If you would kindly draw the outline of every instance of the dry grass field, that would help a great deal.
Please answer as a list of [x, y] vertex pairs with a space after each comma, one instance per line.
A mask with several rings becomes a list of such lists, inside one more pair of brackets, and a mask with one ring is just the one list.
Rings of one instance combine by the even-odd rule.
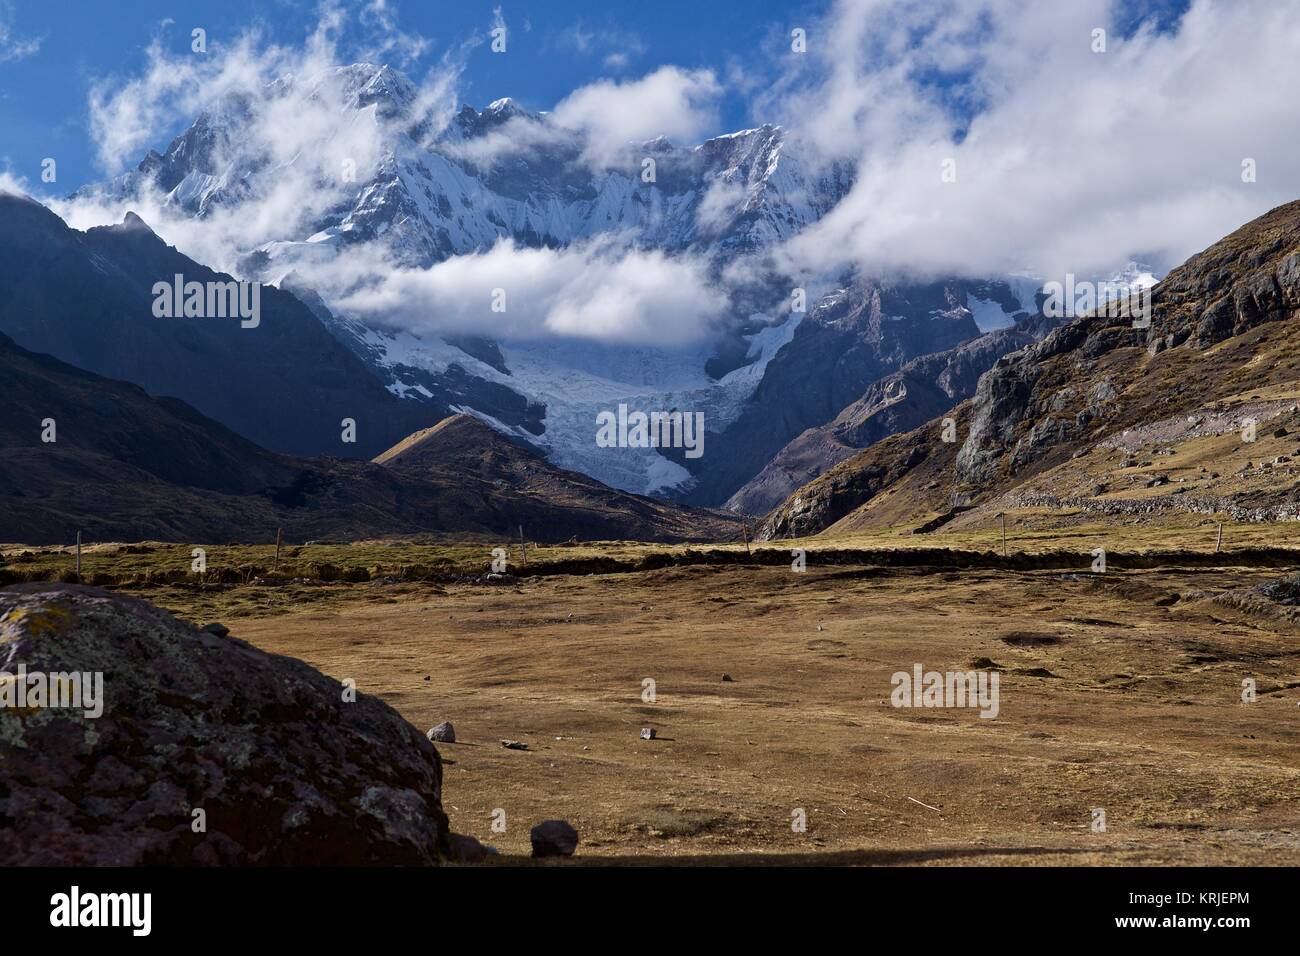
[[[611, 573], [562, 572], [497, 580], [402, 580], [376, 571], [368, 582], [328, 583], [272, 577], [210, 589], [143, 582], [123, 587], [199, 622], [219, 620], [260, 648], [297, 657], [388, 701], [421, 730], [451, 719], [460, 740], [439, 748], [448, 762], [443, 800], [454, 826], [513, 856], [528, 853], [528, 827], [544, 818], [568, 818], [583, 836], [577, 859], [689, 863], [794, 862], [933, 864], [1299, 864], [1300, 852], [1300, 624], [1216, 596], [1280, 578], [1284, 569], [1253, 567], [1228, 551], [1219, 567], [1112, 568], [1094, 575], [1077, 528], [1035, 541], [1045, 548], [1073, 540], [1081, 553], [1077, 570], [890, 568], [868, 562], [827, 567], [811, 549], [804, 574], [786, 565], [706, 563]], [[975, 709], [895, 708], [890, 677], [916, 665], [942, 672], [997, 668], [1001, 675], [999, 714], [983, 720]], [[397, 555], [401, 564], [485, 572], [486, 549], [374, 545], [352, 547], [362, 565]], [[124, 573], [185, 558], [188, 548], [158, 545], [156, 551], [88, 550], [83, 571]], [[643, 561], [657, 549], [613, 545], [533, 551], [531, 567], [604, 555]], [[1257, 545], [1282, 543], [1288, 528], [1236, 530]], [[1146, 533], [1152, 547], [1168, 548], [1198, 528]], [[1258, 699], [1242, 702], [1244, 678], [1255, 679]], [[1106, 832], [1092, 829], [1093, 809], [1105, 810]], [[237, 555], [250, 563], [266, 559], [265, 548]], [[796, 809], [806, 813], [806, 832], [792, 829]], [[491, 828], [497, 810], [505, 811], [505, 833]], [[655, 701], [642, 700], [647, 677], [655, 682]], [[642, 727], [655, 727], [657, 740], [639, 739]], [[528, 750], [505, 749], [502, 739], [521, 741]]]

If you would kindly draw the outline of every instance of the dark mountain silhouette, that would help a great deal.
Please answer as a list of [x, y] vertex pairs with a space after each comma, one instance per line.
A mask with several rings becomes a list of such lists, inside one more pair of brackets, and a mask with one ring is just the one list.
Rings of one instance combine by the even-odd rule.
[[302, 459], [267, 451], [176, 399], [151, 397], [138, 386], [109, 379], [28, 350], [0, 337], [0, 533], [0, 541], [36, 544], [71, 542], [80, 529], [89, 540], [269, 541], [281, 527], [289, 540], [358, 538], [411, 533], [515, 534], [521, 524], [531, 539], [545, 542], [581, 538], [671, 540], [727, 537], [732, 522], [725, 518], [658, 503], [611, 489], [585, 477], [554, 469], [535, 453], [515, 445], [483, 424], [457, 417], [414, 437], [383, 457], [387, 464], [321, 457]]
[[[214, 272], [168, 246], [132, 213], [121, 224], [78, 232], [41, 204], [15, 195], [0, 195], [0, 331], [25, 348], [54, 355], [80, 368], [139, 385], [154, 395], [175, 397], [260, 444], [284, 453], [369, 458], [410, 432], [433, 423], [450, 412], [445, 400], [415, 401], [399, 399], [293, 295], [268, 286], [260, 290], [260, 324], [244, 329], [238, 318], [156, 318], [153, 311], [155, 282], [172, 283], [177, 274], [187, 282], [229, 281], [231, 277]], [[342, 441], [344, 418], [356, 421], [355, 444]]]

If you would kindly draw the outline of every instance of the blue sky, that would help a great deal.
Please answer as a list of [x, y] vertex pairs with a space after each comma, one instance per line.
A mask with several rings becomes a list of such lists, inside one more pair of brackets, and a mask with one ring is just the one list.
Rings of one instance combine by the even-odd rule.
[[[763, 68], [763, 46], [826, 10], [825, 2], [796, 3], [767, 0], [724, 3], [677, 0], [616, 3], [573, 0], [500, 4], [477, 0], [395, 0], [396, 21], [400, 30], [430, 39], [428, 50], [404, 67], [416, 78], [449, 50], [475, 35], [487, 36], [495, 7], [500, 6], [508, 28], [508, 55], [494, 55], [483, 45], [468, 54], [461, 99], [480, 107], [507, 94], [533, 109], [547, 109], [573, 90], [604, 76], [639, 77], [666, 63], [688, 68]], [[139, 73], [146, 66], [146, 48], [156, 36], [175, 55], [189, 50], [191, 28], [204, 27], [212, 50], [254, 24], [261, 24], [270, 42], [297, 45], [317, 23], [316, 0], [119, 0], [49, 0], [0, 0], [0, 21], [11, 45], [38, 40], [37, 52], [7, 59], [0, 39], [0, 168], [38, 182], [42, 158], [57, 156], [59, 193], [102, 177], [87, 128], [87, 93], [95, 81]], [[751, 113], [741, 97], [730, 92], [721, 97], [718, 132], [748, 125]], [[354, 28], [343, 42], [365, 50], [365, 41]], [[160, 134], [157, 147], [179, 130], [171, 129]]]

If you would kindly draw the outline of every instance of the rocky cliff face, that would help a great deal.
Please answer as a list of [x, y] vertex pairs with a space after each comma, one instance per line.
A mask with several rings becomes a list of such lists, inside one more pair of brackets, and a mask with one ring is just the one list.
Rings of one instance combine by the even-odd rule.
[[[1287, 484], [1293, 447], [1288, 426], [1269, 421], [1295, 406], [1294, 389], [1300, 374], [1300, 202], [1286, 204], [1251, 222], [1174, 270], [1153, 289], [1150, 328], [1135, 327], [1132, 316], [1097, 314], [1071, 320], [1036, 343], [1001, 357], [980, 379], [973, 398], [948, 413], [957, 419], [960, 444], [940, 443], [941, 425], [937, 419], [872, 446], [795, 491], [769, 515], [763, 533], [770, 537], [818, 533], [856, 513], [858, 525], [887, 511], [879, 502], [888, 496], [893, 518], [941, 514], [953, 506], [1012, 507], [1070, 500], [1072, 506], [1118, 514], [1204, 513], [1211, 510], [1246, 515], [1292, 514], [1296, 487]], [[1221, 435], [1220, 445], [1189, 444], [1188, 456], [1200, 466], [1186, 469], [1176, 486], [1154, 468], [1180, 444], [1204, 442]], [[1249, 421], [1261, 422], [1258, 444], [1243, 444], [1236, 433]], [[1168, 487], [1168, 493], [1130, 500], [1133, 486]], [[1240, 455], [1253, 458], [1230, 475], [1222, 462]]]
[[[897, 371], [919, 355], [943, 351], [981, 335], [968, 304], [974, 283], [954, 281], [902, 286], [871, 282], [856, 283], [827, 297], [808, 313], [789, 343], [772, 359], [756, 392], [741, 415], [715, 437], [710, 437], [713, 458], [699, 465], [695, 485], [685, 500], [697, 503], [726, 501], [790, 442], [807, 429], [833, 421], [842, 410], [861, 399], [873, 383], [892, 378]], [[832, 442], [815, 442], [823, 450]]]
[[764, 515], [800, 487], [869, 446], [889, 436], [907, 432], [938, 416], [974, 394], [979, 378], [998, 358], [1039, 341], [1055, 323], [1051, 320], [1022, 313], [1014, 326], [986, 333], [953, 348], [912, 359], [896, 371], [872, 383], [862, 396], [824, 425], [810, 428], [789, 443], [754, 477], [727, 501], [726, 508], [749, 514]]
[[1196, 380], [1165, 383], [1146, 376], [1152, 358], [1169, 349], [1206, 350], [1264, 324], [1292, 319], [1300, 305], [1300, 201], [1282, 206], [1246, 225], [1172, 271], [1153, 291], [1150, 328], [1135, 328], [1132, 317], [1095, 314], [1073, 320], [1033, 346], [1000, 359], [979, 384], [973, 404], [971, 429], [957, 458], [957, 480], [973, 490], [1059, 460], [1063, 453], [1083, 441], [1118, 427], [1155, 420], [1179, 408], [1211, 398], [1228, 380], [1226, 376], [1203, 376]]
[[436, 748], [386, 704], [296, 660], [266, 654], [235, 638], [197, 629], [146, 603], [89, 587], [41, 584], [0, 589], [0, 669], [32, 686], [38, 675], [77, 674], [81, 689], [73, 706], [49, 706], [53, 699], [0, 708], [0, 862], [6, 865], [415, 865], [437, 863], [449, 835], [441, 803], [442, 767]]

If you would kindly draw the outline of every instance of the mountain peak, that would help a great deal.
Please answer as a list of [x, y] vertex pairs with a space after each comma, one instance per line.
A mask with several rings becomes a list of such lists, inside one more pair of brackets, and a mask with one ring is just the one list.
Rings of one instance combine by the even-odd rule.
[[494, 100], [476, 116], [489, 127], [500, 124], [517, 117], [521, 117], [535, 120], [540, 119], [540, 115], [523, 107], [517, 100], [507, 96]]
[[479, 451], [485, 446], [506, 447], [510, 440], [469, 413], [457, 413], [444, 418], [432, 426], [414, 432], [373, 459], [376, 464], [400, 465], [424, 465], [442, 461], [446, 458], [465, 451], [472, 445]]
[[92, 227], [87, 234], [95, 234], [100, 233], [145, 240], [153, 240], [162, 245], [166, 244], [147, 223], [133, 211], [127, 211], [121, 223], [106, 226]]
[[370, 64], [358, 64], [355, 68], [355, 75], [360, 82], [356, 93], [358, 106], [364, 107], [373, 104], [379, 104], [381, 112], [390, 112], [396, 114], [405, 114], [412, 108], [418, 97], [417, 87], [405, 74], [385, 64], [377, 67]]
[[153, 231], [144, 220], [133, 211], [127, 211], [121, 224], [121, 228], [125, 231], [137, 231], [141, 230], [153, 233]]
[[42, 203], [30, 196], [22, 192], [16, 191], [10, 191], [0, 186], [0, 203], [5, 203], [9, 202], [22, 203], [39, 207], [43, 210], [47, 209]]

